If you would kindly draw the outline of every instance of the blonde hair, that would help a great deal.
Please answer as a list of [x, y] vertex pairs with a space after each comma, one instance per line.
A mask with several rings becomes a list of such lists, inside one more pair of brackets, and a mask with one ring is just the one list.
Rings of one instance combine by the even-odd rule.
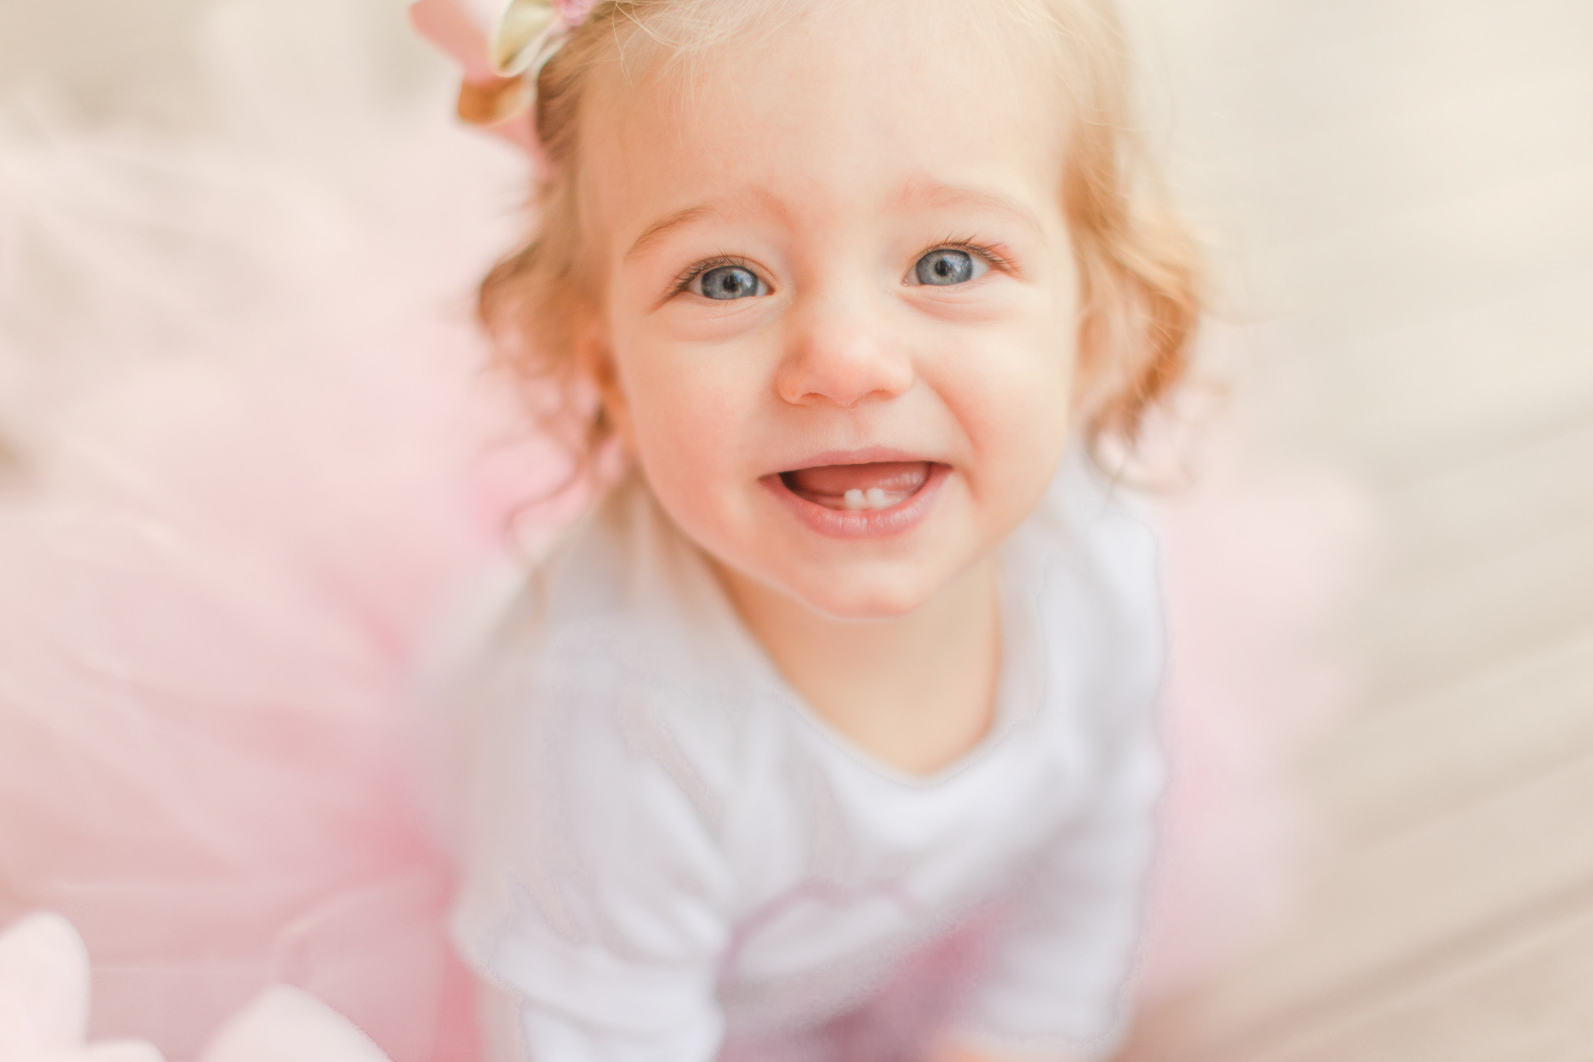
[[[1197, 262], [1192, 241], [1171, 210], [1131, 120], [1129, 58], [1122, 27], [1110, 0], [969, 0], [1003, 10], [1019, 28], [1052, 46], [1078, 117], [1066, 153], [1061, 193], [1081, 275], [1079, 411], [1092, 452], [1107, 440], [1132, 447], [1149, 409], [1167, 398], [1188, 370], [1188, 348], [1201, 311]], [[541, 72], [537, 87], [537, 128], [550, 175], [536, 188], [534, 227], [526, 243], [498, 263], [480, 286], [480, 315], [496, 342], [500, 364], [520, 380], [553, 380], [562, 400], [543, 412], [545, 425], [559, 430], [584, 458], [611, 434], [585, 367], [577, 363], [575, 330], [581, 311], [594, 309], [583, 269], [578, 166], [579, 126], [594, 70], [643, 55], [686, 61], [720, 42], [776, 33], [786, 19], [831, 0], [604, 0]]]

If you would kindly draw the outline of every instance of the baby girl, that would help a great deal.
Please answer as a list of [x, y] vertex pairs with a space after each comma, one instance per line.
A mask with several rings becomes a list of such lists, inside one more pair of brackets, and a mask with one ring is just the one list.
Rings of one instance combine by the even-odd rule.
[[605, 0], [587, 10], [515, 0], [496, 27], [493, 76], [473, 78], [461, 104], [533, 148], [541, 161], [536, 231], [486, 280], [482, 307], [510, 366], [560, 381], [586, 451], [615, 445], [629, 468], [522, 588], [469, 682], [475, 725], [471, 827], [455, 935], [493, 996], [484, 1019], [497, 1056], [539, 1062], [747, 1059], [1075, 1060], [1108, 1057], [1118, 1044], [1161, 771], [1152, 722], [1162, 660], [1153, 539], [1098, 469], [1180, 379], [1197, 308], [1189, 241], [1163, 208], [1129, 131], [1123, 36], [1107, 0]]

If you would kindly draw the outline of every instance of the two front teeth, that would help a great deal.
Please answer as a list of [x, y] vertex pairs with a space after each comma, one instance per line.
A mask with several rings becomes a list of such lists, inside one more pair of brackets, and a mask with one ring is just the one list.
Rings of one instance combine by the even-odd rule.
[[850, 511], [873, 510], [887, 508], [899, 503], [907, 495], [892, 495], [878, 487], [866, 490], [856, 489], [847, 490], [843, 496], [843, 507]]
[[835, 511], [863, 512], [890, 509], [906, 502], [919, 492], [932, 477], [936, 466], [926, 461], [883, 461], [814, 466], [779, 473], [779, 479], [787, 490], [810, 503]]

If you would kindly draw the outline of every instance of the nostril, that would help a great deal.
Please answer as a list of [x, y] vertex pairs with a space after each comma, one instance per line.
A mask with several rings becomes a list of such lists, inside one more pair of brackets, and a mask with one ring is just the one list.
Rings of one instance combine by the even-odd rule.
[[791, 404], [813, 404], [824, 402], [847, 408], [869, 398], [890, 398], [905, 392], [913, 385], [914, 369], [911, 359], [897, 344], [875, 330], [862, 328], [832, 328], [807, 332], [791, 349], [780, 369], [778, 387], [782, 399]]

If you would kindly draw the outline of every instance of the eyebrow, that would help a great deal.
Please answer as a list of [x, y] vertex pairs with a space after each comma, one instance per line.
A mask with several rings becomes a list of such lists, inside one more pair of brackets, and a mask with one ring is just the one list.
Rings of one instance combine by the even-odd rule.
[[675, 229], [699, 220], [716, 212], [716, 204], [706, 203], [684, 209], [665, 216], [652, 224], [644, 230], [624, 256], [624, 261], [629, 261], [641, 255]]
[[934, 181], [917, 180], [909, 183], [903, 190], [899, 198], [903, 202], [921, 201], [933, 206], [953, 206], [970, 204], [1006, 213], [1015, 217], [1024, 223], [1043, 239], [1046, 232], [1037, 216], [1019, 200], [1001, 193], [977, 188], [949, 185]]

